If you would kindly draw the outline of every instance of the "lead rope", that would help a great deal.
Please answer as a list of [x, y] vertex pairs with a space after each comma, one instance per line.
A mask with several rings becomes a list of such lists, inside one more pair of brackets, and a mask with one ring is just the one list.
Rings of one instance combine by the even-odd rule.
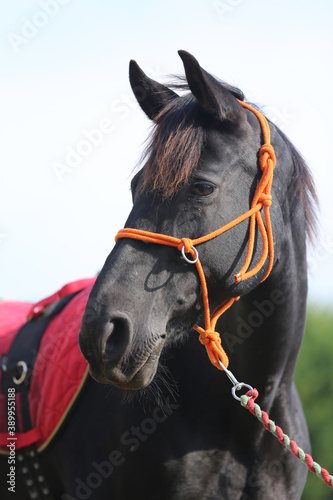
[[329, 474], [330, 473], [313, 460], [312, 456], [306, 453], [298, 446], [296, 442], [290, 439], [288, 435], [284, 434], [281, 428], [276, 425], [274, 421], [270, 420], [268, 414], [261, 410], [260, 406], [254, 402], [258, 395], [258, 391], [255, 389], [251, 389], [244, 395], [239, 398], [242, 406], [247, 409], [264, 425], [265, 429], [272, 433], [279, 441], [283, 445], [297, 458], [301, 460], [306, 465], [310, 471], [314, 473], [330, 487], [333, 488], [333, 476]]
[[[298, 446], [296, 442], [290, 439], [288, 435], [284, 433], [282, 429], [271, 420], [266, 412], [261, 410], [260, 406], [254, 402], [259, 395], [258, 390], [243, 382], [238, 382], [233, 373], [223, 366], [223, 368], [227, 376], [233, 385], [232, 390], [233, 397], [240, 402], [243, 407], [247, 409], [262, 423], [266, 430], [272, 433], [279, 441], [285, 447], [297, 458], [301, 460], [308, 468], [311, 472], [316, 474], [316, 476], [322, 480], [331, 488], [333, 488], [333, 476], [325, 469], [321, 467], [318, 463], [313, 460], [312, 456], [304, 452], [304, 450]], [[235, 393], [239, 390], [244, 387], [251, 389], [246, 394], [239, 397]]]

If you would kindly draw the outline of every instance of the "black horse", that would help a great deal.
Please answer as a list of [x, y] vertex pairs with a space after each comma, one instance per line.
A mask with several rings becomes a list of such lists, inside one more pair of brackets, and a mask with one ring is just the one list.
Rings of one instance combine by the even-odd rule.
[[[192, 327], [203, 322], [202, 290], [196, 268], [184, 259], [176, 248], [122, 237], [117, 242], [98, 277], [89, 297], [79, 336], [80, 347], [89, 364], [91, 375], [99, 384], [91, 380], [61, 435], [43, 454], [44, 467], [56, 499], [118, 499], [184, 500], [221, 499], [241, 500], [300, 499], [308, 471], [245, 410], [230, 395], [230, 383], [224, 373], [213, 366]], [[130, 65], [130, 81], [138, 103], [155, 125], [147, 151], [145, 164], [132, 181], [133, 206], [125, 227], [182, 238], [195, 239], [217, 229], [249, 210], [261, 173], [258, 154], [263, 142], [261, 126], [255, 114], [240, 104], [244, 97], [241, 91], [217, 80], [199, 66], [195, 58], [186, 52], [180, 51], [190, 92], [184, 92], [185, 84], [180, 82], [181, 94], [148, 78], [133, 60]], [[235, 283], [234, 277], [246, 258], [249, 234], [248, 218], [223, 234], [200, 245], [198, 249], [208, 287], [209, 305], [212, 311], [229, 298], [240, 297], [220, 318], [217, 327], [230, 360], [230, 368], [238, 378], [259, 389], [261, 407], [307, 452], [310, 448], [305, 418], [293, 379], [296, 362], [304, 331], [307, 288], [306, 257], [306, 237], [313, 233], [315, 194], [310, 174], [302, 158], [282, 132], [270, 122], [271, 138], [277, 160], [272, 187], [271, 221], [274, 240], [274, 262], [269, 276], [262, 282], [268, 263], [247, 280]], [[261, 239], [256, 232], [251, 267], [257, 263], [264, 249]]]

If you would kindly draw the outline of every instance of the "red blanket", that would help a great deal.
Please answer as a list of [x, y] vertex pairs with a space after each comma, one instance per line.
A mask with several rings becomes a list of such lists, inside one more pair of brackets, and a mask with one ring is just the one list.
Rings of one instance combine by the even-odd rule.
[[[8, 352], [10, 346], [17, 332], [26, 321], [29, 316], [36, 316], [41, 313], [43, 307], [68, 294], [83, 288], [64, 308], [57, 316], [52, 319], [43, 335], [33, 371], [29, 396], [29, 404], [33, 430], [26, 433], [16, 433], [16, 449], [35, 443], [39, 452], [47, 446], [59, 428], [83, 385], [88, 372], [87, 363], [81, 353], [78, 343], [78, 335], [82, 317], [91, 288], [96, 278], [71, 283], [67, 285], [54, 295], [36, 304], [32, 304], [24, 302], [0, 302], [0, 357]], [[5, 395], [0, 392], [0, 451], [8, 452], [7, 444], [9, 435], [7, 434], [8, 414]], [[15, 408], [18, 413], [20, 408]]]

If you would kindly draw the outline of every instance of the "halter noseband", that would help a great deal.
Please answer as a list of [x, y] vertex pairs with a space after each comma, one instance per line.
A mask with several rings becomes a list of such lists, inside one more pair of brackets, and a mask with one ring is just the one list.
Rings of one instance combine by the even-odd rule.
[[[270, 129], [266, 118], [257, 110], [243, 101], [239, 101], [242, 106], [256, 114], [262, 129], [264, 142], [259, 153], [259, 163], [262, 173], [261, 178], [255, 191], [250, 210], [222, 227], [208, 234], [196, 239], [182, 238], [181, 239], [162, 234], [130, 228], [121, 229], [116, 236], [116, 241], [121, 238], [128, 238], [175, 247], [181, 252], [186, 261], [196, 265], [201, 285], [203, 298], [205, 325], [205, 329], [197, 325], [193, 328], [200, 333], [199, 340], [205, 346], [211, 363], [219, 369], [227, 368], [229, 363], [228, 357], [221, 345], [221, 339], [219, 333], [215, 331], [217, 320], [240, 296], [225, 301], [210, 315], [207, 284], [196, 246], [220, 235], [248, 218], [250, 219], [249, 236], [247, 255], [244, 263], [240, 271], [234, 275], [235, 282], [239, 283], [255, 275], [263, 266], [268, 256], [268, 266], [262, 282], [268, 277], [273, 266], [274, 254], [273, 236], [269, 208], [271, 204], [271, 188], [276, 160], [274, 149], [270, 142]], [[256, 221], [259, 227], [263, 244], [262, 254], [258, 262], [252, 270], [248, 270], [252, 259], [255, 239]], [[266, 228], [260, 211], [264, 206]], [[194, 260], [189, 259], [185, 254], [190, 254]]]

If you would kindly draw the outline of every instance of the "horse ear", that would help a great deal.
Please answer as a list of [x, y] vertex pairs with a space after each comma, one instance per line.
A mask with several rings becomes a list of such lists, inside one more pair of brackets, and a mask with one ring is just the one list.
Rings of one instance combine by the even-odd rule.
[[188, 84], [192, 93], [200, 103], [205, 110], [216, 119], [223, 122], [235, 123], [239, 122], [243, 109], [235, 97], [235, 96], [241, 99], [245, 98], [241, 92], [237, 93], [236, 89], [229, 90], [227, 83], [223, 85], [201, 67], [196, 59], [188, 52], [181, 50], [178, 52], [183, 62]]
[[150, 119], [154, 119], [157, 115], [166, 105], [172, 99], [179, 97], [175, 92], [163, 85], [148, 77], [134, 60], [130, 60], [129, 75], [131, 87], [138, 102], [142, 109]]

